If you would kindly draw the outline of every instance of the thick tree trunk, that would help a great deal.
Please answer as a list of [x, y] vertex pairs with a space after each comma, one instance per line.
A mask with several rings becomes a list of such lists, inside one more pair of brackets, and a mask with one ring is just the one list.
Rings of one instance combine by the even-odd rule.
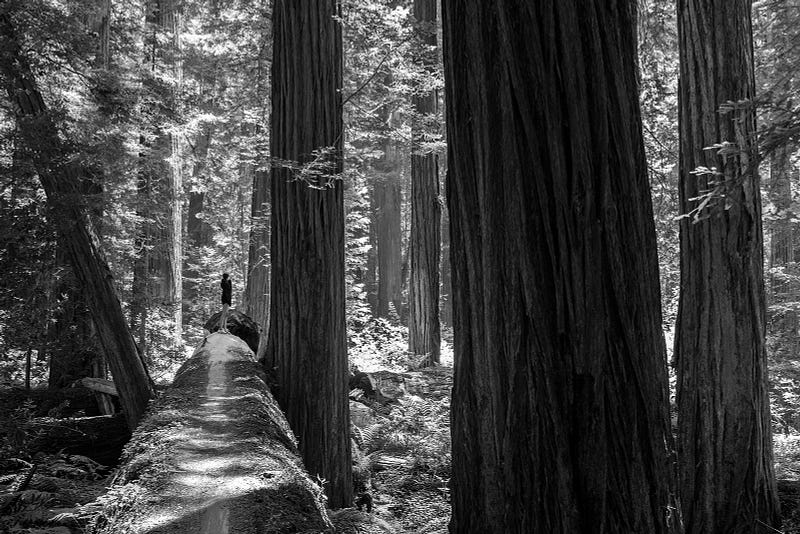
[[276, 397], [299, 441], [300, 450], [309, 473], [325, 478], [329, 505], [334, 508], [349, 506], [352, 501], [351, 457], [349, 431], [348, 376], [344, 308], [344, 223], [342, 183], [337, 175], [342, 170], [342, 60], [341, 29], [337, 20], [337, 3], [333, 0], [276, 0], [273, 9], [274, 54], [272, 68], [271, 156], [277, 160], [302, 165], [307, 172], [279, 164], [273, 165], [271, 188], [271, 246], [272, 268], [269, 339], [266, 356], [266, 368], [277, 368], [277, 386]]
[[[720, 113], [723, 103], [750, 100], [755, 96], [749, 0], [678, 0], [678, 24], [680, 48], [680, 212], [698, 216], [681, 219], [681, 291], [676, 333], [675, 358], [677, 363], [678, 441], [681, 497], [687, 533], [757, 533], [766, 525], [776, 525], [778, 510], [774, 478], [764, 338], [765, 334], [762, 235], [754, 108], [747, 106]], [[711, 189], [719, 196], [704, 207], [696, 198]], [[724, 154], [709, 147], [718, 143], [728, 143]], [[715, 174], [693, 172], [700, 166], [715, 170]]]
[[23, 138], [29, 146], [57, 228], [76, 277], [83, 290], [97, 327], [100, 341], [120, 390], [120, 399], [130, 428], [135, 428], [151, 396], [150, 383], [138, 354], [115, 291], [112, 276], [98, 246], [80, 189], [81, 180], [86, 172], [68, 153], [61, 141], [24, 56], [16, 39], [13, 26], [7, 15], [0, 15], [0, 68], [6, 80], [6, 89], [14, 108]]
[[451, 221], [455, 348], [455, 372], [452, 405], [453, 475], [451, 533], [661, 533], [678, 531], [671, 470], [665, 349], [662, 333], [655, 234], [642, 137], [637, 88], [634, 1], [476, 2], [452, 0], [443, 2], [444, 54], [449, 151], [447, 192]]
[[[435, 153], [426, 152], [422, 144], [426, 137], [426, 130], [433, 121], [427, 119], [436, 113], [438, 106], [438, 97], [435, 91], [415, 94], [413, 101], [416, 122], [414, 126], [411, 162], [411, 212], [409, 304], [409, 351], [414, 354], [427, 354], [427, 364], [438, 365], [440, 358], [439, 288], [439, 263], [441, 243], [440, 231], [441, 217], [439, 193], [438, 159]], [[435, 70], [436, 26], [436, 0], [414, 0], [414, 16], [417, 24], [416, 31], [419, 43], [431, 48], [421, 52], [420, 64], [429, 75]]]

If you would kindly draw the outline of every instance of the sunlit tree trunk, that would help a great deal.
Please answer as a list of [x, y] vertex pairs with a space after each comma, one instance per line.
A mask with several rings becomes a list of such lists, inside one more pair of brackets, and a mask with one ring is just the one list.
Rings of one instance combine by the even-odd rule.
[[[686, 216], [680, 222], [681, 250], [681, 290], [676, 332], [679, 485], [687, 533], [727, 534], [760, 532], [764, 525], [777, 526], [778, 504], [774, 477], [765, 350], [765, 326], [761, 213], [753, 105], [745, 105], [720, 113], [720, 105], [751, 100], [755, 95], [750, 0], [678, 0], [678, 24], [680, 52], [679, 108], [680, 142], [680, 209]], [[710, 203], [703, 207], [698, 198], [708, 189], [715, 193]], [[701, 167], [710, 171], [696, 172]]]
[[[441, 243], [440, 231], [441, 219], [439, 194], [438, 157], [423, 146], [428, 131], [434, 123], [438, 105], [438, 97], [435, 90], [422, 93], [418, 89], [413, 98], [413, 103], [416, 120], [412, 133], [413, 139], [411, 162], [411, 215], [409, 303], [409, 349], [412, 354], [427, 354], [426, 364], [439, 364], [440, 354], [439, 293], [439, 263]], [[436, 70], [436, 19], [436, 0], [414, 0], [414, 14], [419, 45], [428, 49], [418, 51], [421, 57], [417, 60], [428, 77]]]
[[329, 505], [334, 508], [347, 507], [352, 501], [352, 487], [345, 321], [343, 187], [339, 174], [342, 169], [342, 37], [335, 0], [276, 0], [273, 9], [273, 31], [274, 39], [272, 73], [271, 156], [282, 163], [273, 164], [271, 182], [271, 249], [272, 269], [269, 340], [265, 359], [267, 368], [276, 370], [277, 380], [276, 397], [298, 439], [305, 466], [311, 475], [323, 477]]
[[452, 533], [661, 533], [678, 531], [671, 469], [665, 348], [662, 334], [655, 233], [641, 130], [635, 55], [635, 1], [585, 0], [476, 2], [445, 0], [442, 8], [448, 137], [448, 201], [451, 220], [455, 356], [452, 408]]
[[266, 333], [269, 329], [270, 275], [270, 262], [269, 245], [270, 241], [269, 194], [269, 182], [270, 174], [265, 171], [257, 171], [252, 173], [252, 184], [251, 227], [249, 241], [248, 266], [248, 272], [244, 300], [245, 313], [253, 319], [262, 329], [262, 335], [259, 347], [259, 357], [263, 355], [263, 351], [266, 347]]
[[375, 239], [376, 297], [375, 315], [381, 317], [389, 317], [391, 308], [399, 319], [403, 314], [402, 303], [402, 284], [401, 217], [402, 197], [401, 164], [397, 141], [393, 138], [392, 134], [397, 125], [397, 114], [391, 102], [384, 104], [382, 114], [384, 126], [383, 156], [373, 165], [374, 173], [372, 180], [372, 195], [374, 235]]
[[181, 5], [175, 0], [148, 0], [145, 6], [146, 37], [145, 52], [150, 71], [144, 85], [150, 92], [147, 98], [158, 101], [158, 105], [151, 103], [144, 105], [146, 120], [154, 121], [140, 139], [141, 149], [138, 192], [139, 212], [143, 226], [137, 238], [138, 264], [135, 269], [134, 297], [134, 311], [140, 315], [132, 320], [142, 331], [146, 330], [147, 307], [153, 303], [169, 309], [173, 319], [172, 338], [176, 345], [181, 343], [182, 314], [182, 177], [180, 161], [181, 147], [180, 136], [168, 128], [175, 120], [177, 109], [177, 92], [181, 82], [180, 39]]

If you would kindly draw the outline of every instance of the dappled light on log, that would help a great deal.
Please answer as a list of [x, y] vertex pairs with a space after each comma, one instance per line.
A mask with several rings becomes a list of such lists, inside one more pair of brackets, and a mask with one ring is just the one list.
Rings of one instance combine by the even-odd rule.
[[208, 336], [190, 359], [181, 367], [171, 388], [153, 404], [125, 451], [123, 465], [115, 485], [98, 502], [102, 508], [92, 522], [93, 532], [170, 533], [192, 533], [329, 532], [332, 528], [325, 510], [322, 491], [306, 474], [298, 455], [295, 438], [263, 381], [252, 351], [234, 335], [216, 333]]

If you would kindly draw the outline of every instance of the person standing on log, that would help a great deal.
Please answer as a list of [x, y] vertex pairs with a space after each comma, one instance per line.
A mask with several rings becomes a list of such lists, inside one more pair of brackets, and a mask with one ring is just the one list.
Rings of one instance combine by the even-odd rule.
[[223, 307], [220, 322], [220, 332], [227, 333], [227, 317], [232, 298], [232, 284], [228, 273], [223, 273], [221, 282], [219, 283], [222, 290], [222, 295], [221, 300]]

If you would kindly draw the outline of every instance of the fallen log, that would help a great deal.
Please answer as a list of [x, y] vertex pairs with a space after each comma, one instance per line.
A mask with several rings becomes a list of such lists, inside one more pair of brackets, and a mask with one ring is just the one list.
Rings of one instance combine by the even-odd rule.
[[323, 491], [304, 471], [291, 430], [264, 382], [263, 372], [246, 344], [232, 335], [216, 333], [209, 336], [177, 373], [174, 384], [152, 403], [125, 450], [120, 470], [109, 492], [94, 503], [95, 513], [87, 526], [89, 532], [114, 534], [249, 533], [308, 533], [333, 532], [333, 526], [325, 509]]
[[118, 396], [118, 393], [113, 381], [105, 379], [89, 377], [85, 377], [77, 381], [83, 386], [94, 391], [114, 396]]

